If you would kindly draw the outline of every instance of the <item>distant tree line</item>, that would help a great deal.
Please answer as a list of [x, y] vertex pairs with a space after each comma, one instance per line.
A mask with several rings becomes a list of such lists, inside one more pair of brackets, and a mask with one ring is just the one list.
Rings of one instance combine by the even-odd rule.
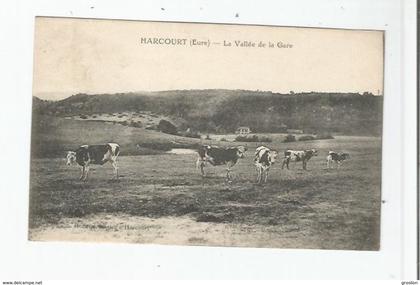
[[[263, 132], [272, 133], [284, 131], [284, 126], [293, 129], [301, 129], [309, 133], [333, 133], [371, 135], [380, 135], [382, 131], [382, 111], [383, 97], [366, 92], [362, 94], [354, 93], [295, 93], [281, 94], [269, 92], [238, 90], [178, 90], [174, 91], [157, 92], [152, 95], [135, 93], [94, 95], [78, 94], [60, 101], [45, 101], [34, 99], [34, 112], [50, 115], [63, 116], [83, 114], [108, 113], [115, 113], [127, 111], [147, 111], [173, 118], [174, 125], [178, 131], [189, 128], [199, 132], [230, 133], [234, 132], [238, 126], [248, 126], [255, 132]], [[165, 123], [161, 124], [166, 124], [159, 127], [169, 133], [174, 132], [173, 128]]]

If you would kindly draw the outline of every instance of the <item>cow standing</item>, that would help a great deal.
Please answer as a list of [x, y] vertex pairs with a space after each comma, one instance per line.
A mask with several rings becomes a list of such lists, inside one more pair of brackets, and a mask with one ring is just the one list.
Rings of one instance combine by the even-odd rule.
[[70, 165], [75, 162], [81, 166], [81, 173], [80, 180], [87, 181], [90, 167], [91, 164], [102, 165], [107, 162], [111, 163], [114, 169], [114, 175], [117, 180], [119, 176], [118, 171], [117, 158], [120, 152], [120, 146], [115, 143], [108, 143], [103, 145], [84, 145], [80, 146], [76, 151], [67, 151], [67, 165]]
[[307, 163], [311, 158], [312, 156], [316, 156], [318, 155], [317, 150], [313, 149], [309, 150], [298, 151], [292, 150], [286, 150], [284, 153], [284, 158], [282, 166], [282, 170], [286, 164], [287, 169], [289, 169], [289, 162], [292, 161], [297, 162], [302, 161], [303, 169], [307, 171]]
[[255, 155], [255, 159], [254, 160], [257, 172], [257, 183], [261, 183], [263, 180], [265, 184], [267, 181], [270, 167], [274, 164], [276, 159], [278, 155], [278, 151], [272, 150], [264, 146], [261, 146], [256, 149]]
[[227, 173], [226, 175], [227, 181], [231, 181], [231, 168], [237, 163], [238, 159], [243, 158], [247, 148], [243, 146], [224, 148], [215, 146], [203, 145], [198, 150], [198, 158], [196, 164], [197, 168], [200, 168], [202, 176], [205, 176], [204, 168], [207, 162], [214, 166], [223, 165], [227, 165]]
[[343, 161], [349, 159], [350, 157], [351, 156], [347, 153], [338, 153], [333, 151], [329, 151], [328, 155], [326, 158], [327, 164], [327, 168], [330, 168], [330, 166], [332, 167], [331, 163], [334, 162], [338, 165], [336, 166], [339, 167]]

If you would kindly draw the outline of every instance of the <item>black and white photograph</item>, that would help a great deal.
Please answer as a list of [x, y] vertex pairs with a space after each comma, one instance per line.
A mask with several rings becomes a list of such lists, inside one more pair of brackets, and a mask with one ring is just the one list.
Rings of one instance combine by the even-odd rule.
[[334, 29], [249, 25], [135, 21], [42, 17], [35, 18], [28, 239], [32, 241], [66, 241], [269, 248], [380, 251], [383, 108], [384, 95], [384, 32], [379, 30]]

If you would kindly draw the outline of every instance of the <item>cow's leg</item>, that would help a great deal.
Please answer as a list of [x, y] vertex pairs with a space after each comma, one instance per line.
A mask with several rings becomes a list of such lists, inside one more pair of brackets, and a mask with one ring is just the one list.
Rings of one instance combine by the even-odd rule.
[[79, 180], [83, 180], [84, 179], [85, 171], [85, 166], [82, 166], [81, 171], [81, 177], [80, 175]]
[[260, 183], [261, 182], [262, 170], [260, 166], [258, 166], [256, 167], [257, 173], [257, 183]]
[[227, 173], [226, 177], [228, 182], [232, 182], [231, 172], [231, 168], [234, 164], [228, 162], [227, 165]]
[[205, 162], [199, 157], [197, 160], [196, 165], [197, 169], [200, 169], [201, 174], [204, 178], [205, 174], [204, 169]]
[[269, 169], [268, 167], [265, 171], [264, 183], [266, 183], [268, 178], [269, 170]]
[[304, 160], [302, 161], [303, 165], [303, 170], [307, 170], [306, 165], [306, 161]]
[[83, 180], [83, 181], [87, 181], [89, 174], [89, 172], [90, 168], [88, 164], [85, 168], [85, 176]]
[[326, 161], [327, 169], [331, 168], [330, 167], [330, 156], [327, 156]]
[[226, 178], [229, 183], [231, 180], [230, 169], [231, 168], [227, 167], [227, 171]]
[[284, 159], [282, 164], [282, 168], [283, 170], [285, 165], [286, 165], [288, 170], [289, 168], [289, 158], [287, 157], [285, 158]]
[[111, 163], [114, 169], [114, 176], [118, 181], [119, 177], [118, 166], [116, 161], [112, 161]]

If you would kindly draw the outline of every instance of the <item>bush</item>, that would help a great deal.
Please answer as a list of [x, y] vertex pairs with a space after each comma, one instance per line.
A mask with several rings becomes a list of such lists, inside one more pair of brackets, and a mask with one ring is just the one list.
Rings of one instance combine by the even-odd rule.
[[219, 140], [225, 142], [227, 141], [226, 138], [224, 138], [224, 137]]
[[208, 133], [205, 138], [207, 140], [211, 140], [210, 136], [209, 135]]
[[154, 125], [145, 127], [146, 130], [156, 130], [156, 126], [152, 126]]
[[89, 118], [85, 115], [80, 115], [79, 117], [82, 119], [86, 119]]
[[240, 136], [240, 135], [235, 138], [235, 141], [240, 142], [259, 142], [258, 138], [259, 137], [255, 135], [251, 136]]
[[183, 136], [191, 138], [201, 138], [200, 134], [196, 133], [185, 133]]
[[259, 142], [272, 142], [272, 139], [271, 138], [266, 136], [261, 136], [263, 137], [259, 137]]
[[334, 139], [334, 137], [330, 134], [320, 134], [316, 136], [316, 139], [320, 139], [318, 140], [325, 139]]
[[144, 142], [146, 143], [141, 143], [137, 144], [139, 150], [140, 149], [145, 148], [155, 150], [164, 151], [168, 151], [172, 149], [172, 143], [170, 142], [160, 142], [162, 143], [154, 142]]
[[294, 142], [296, 141], [296, 137], [293, 135], [289, 135], [291, 134], [287, 135], [283, 141], [283, 142], [287, 143], [288, 142]]
[[252, 135], [254, 136], [237, 136], [235, 139], [235, 141], [240, 142], [272, 142], [272, 139], [269, 137], [259, 137], [256, 135]]
[[314, 136], [308, 135], [304, 135], [306, 136], [302, 136], [298, 138], [298, 141], [305, 141], [314, 140], [315, 138]]
[[173, 149], [180, 148], [194, 149], [198, 149], [201, 145], [200, 143], [187, 143], [171, 141], [171, 146]]
[[166, 120], [160, 120], [159, 124], [158, 125], [158, 129], [162, 132], [169, 134], [177, 134], [177, 129], [175, 125], [174, 125], [170, 122]]
[[201, 138], [200, 134], [198, 132], [184, 131], [182, 132], [178, 132], [178, 135], [191, 138]]
[[131, 127], [141, 128], [142, 127], [142, 123], [140, 122], [131, 121], [129, 125]]

